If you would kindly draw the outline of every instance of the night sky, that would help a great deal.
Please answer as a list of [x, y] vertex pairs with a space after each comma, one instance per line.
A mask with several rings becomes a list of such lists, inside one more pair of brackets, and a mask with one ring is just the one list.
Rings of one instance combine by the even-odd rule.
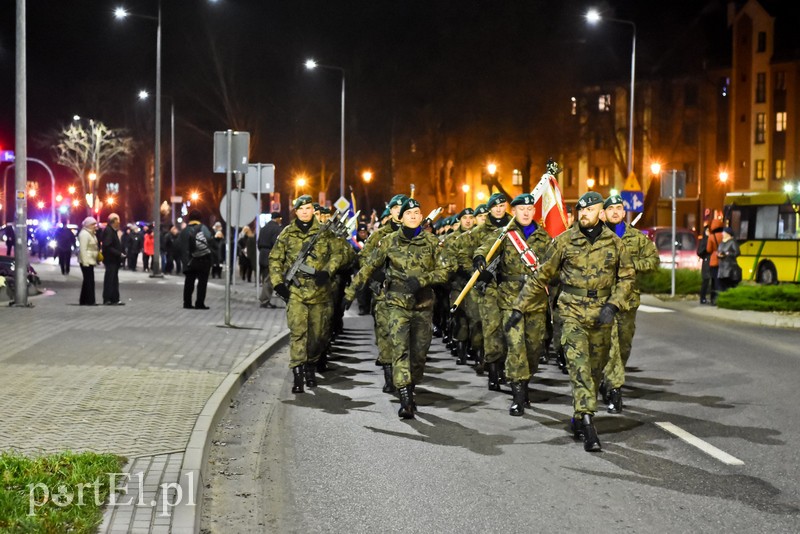
[[[548, 0], [351, 0], [250, 0], [163, 0], [163, 94], [173, 97], [177, 108], [178, 192], [202, 183], [220, 183], [211, 172], [212, 131], [230, 128], [251, 131], [251, 161], [276, 163], [279, 191], [296, 172], [319, 173], [322, 162], [332, 172], [339, 168], [340, 75], [332, 71], [306, 71], [301, 63], [308, 57], [347, 69], [347, 181], [368, 166], [380, 177], [389, 173], [393, 134], [408, 133], [430, 119], [454, 135], [485, 136], [486, 147], [510, 137], [529, 136], [532, 144], [547, 142], [547, 124], [564, 99], [580, 86], [613, 79], [627, 84], [630, 65], [630, 29], [618, 23], [589, 28], [582, 16], [590, 5], [601, 8], [608, 16], [635, 21], [638, 27], [637, 78], [729, 63], [724, 0], [637, 1], [627, 0], [599, 2]], [[99, 119], [112, 127], [127, 128], [141, 144], [141, 152], [152, 150], [153, 104], [137, 102], [136, 93], [143, 88], [155, 91], [155, 22], [135, 17], [116, 22], [111, 13], [118, 3], [98, 0], [28, 1], [28, 111], [29, 155], [52, 161], [43, 139], [77, 115]], [[12, 148], [14, 135], [14, 1], [4, 1], [0, 23], [0, 148]], [[124, 3], [133, 13], [156, 14], [156, 0], [135, 0]], [[167, 153], [169, 136], [168, 105], [166, 101], [162, 133]], [[142, 180], [144, 164], [133, 164], [129, 172]], [[71, 181], [62, 167], [56, 177], [65, 184]], [[329, 193], [338, 193], [338, 175]], [[168, 180], [169, 168], [166, 158], [163, 176]]]

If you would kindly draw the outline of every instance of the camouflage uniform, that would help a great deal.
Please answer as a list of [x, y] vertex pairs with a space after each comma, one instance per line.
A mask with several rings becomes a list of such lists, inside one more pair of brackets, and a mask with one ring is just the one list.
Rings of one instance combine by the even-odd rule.
[[[471, 261], [461, 252], [468, 233], [460, 228], [444, 239], [442, 256], [449, 265], [452, 274], [449, 285], [448, 309], [454, 303], [468, 281], [471, 274]], [[472, 292], [467, 295], [451, 320], [452, 324], [451, 335], [454, 340], [463, 345], [470, 345], [475, 349], [480, 349], [482, 345], [482, 338], [479, 328], [475, 322], [475, 315], [479, 319], [479, 314], [476, 301], [470, 296]], [[470, 311], [472, 315], [472, 321], [470, 321]], [[459, 363], [466, 363], [460, 359]], [[463, 358], [463, 354], [458, 357]]]
[[[332, 311], [331, 286], [330, 282], [318, 285], [313, 277], [298, 273], [299, 286], [287, 281], [290, 292], [290, 297], [287, 304], [287, 321], [290, 332], [290, 369], [306, 364], [315, 364], [326, 347], [326, 329], [329, 330]], [[279, 235], [269, 257], [269, 278], [274, 287], [284, 283], [283, 277], [297, 258], [304, 243], [320, 231], [320, 224], [316, 219], [312, 219], [310, 228], [305, 234], [295, 222], [286, 226]], [[333, 276], [343, 263], [343, 258], [332, 234], [326, 232], [315, 244], [312, 255], [307, 256], [305, 263], [310, 267], [327, 272]]]
[[[325, 337], [321, 342], [326, 352], [333, 336], [341, 331], [343, 327], [343, 318], [344, 310], [341, 304], [345, 285], [350, 275], [350, 270], [355, 263], [356, 255], [352, 245], [344, 238], [338, 237], [331, 233], [331, 237], [333, 246], [341, 258], [342, 262], [337, 272], [331, 274], [331, 300], [333, 308], [330, 318], [330, 323], [324, 331], [326, 333]], [[318, 368], [324, 371], [324, 360], [321, 360], [322, 365]]]
[[[381, 240], [374, 253], [370, 255], [345, 292], [345, 299], [352, 301], [358, 288], [364, 285], [377, 268], [386, 264], [386, 277], [384, 299], [386, 310], [388, 338], [391, 344], [393, 381], [396, 388], [403, 388], [422, 381], [426, 356], [432, 337], [432, 319], [433, 293], [429, 286], [447, 281], [448, 270], [440, 254], [439, 241], [435, 236], [420, 229], [418, 234], [411, 239], [406, 238], [402, 230], [390, 234]], [[410, 277], [417, 278], [422, 287], [415, 295], [409, 294], [405, 282]]]
[[[604, 370], [606, 389], [619, 389], [625, 382], [625, 367], [630, 356], [635, 327], [636, 313], [640, 304], [640, 294], [637, 284], [634, 282], [627, 304], [627, 309], [616, 314], [614, 323], [609, 361]], [[658, 269], [660, 261], [658, 251], [654, 243], [636, 228], [627, 225], [621, 239], [630, 254], [636, 272], [647, 272]]]
[[581, 233], [579, 223], [575, 224], [555, 239], [546, 259], [538, 271], [525, 285], [514, 307], [524, 313], [532, 307], [540, 306], [541, 299], [549, 282], [558, 276], [562, 285], [558, 305], [563, 323], [561, 340], [566, 353], [573, 393], [574, 411], [578, 414], [594, 415], [596, 408], [597, 388], [603, 368], [607, 362], [611, 335], [611, 325], [597, 324], [600, 311], [605, 303], [612, 304], [620, 310], [625, 310], [635, 281], [635, 271], [629, 254], [620, 239], [605, 226], [593, 244]]
[[[376, 343], [378, 350], [377, 363], [381, 365], [390, 365], [392, 361], [391, 347], [388, 329], [389, 320], [386, 314], [385, 291], [379, 289], [373, 293], [374, 311], [374, 327]], [[379, 244], [383, 238], [397, 231], [399, 225], [391, 220], [389, 223], [381, 227], [368, 237], [359, 255], [359, 262], [362, 267], [366, 264], [377, 249]], [[380, 289], [381, 282], [374, 279], [371, 284]], [[382, 266], [375, 270], [382, 271]], [[384, 273], [380, 272], [381, 278]]]

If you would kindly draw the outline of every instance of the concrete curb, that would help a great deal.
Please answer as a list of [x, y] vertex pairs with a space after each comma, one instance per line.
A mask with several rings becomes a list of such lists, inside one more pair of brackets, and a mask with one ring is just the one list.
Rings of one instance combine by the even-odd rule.
[[642, 294], [641, 298], [642, 304], [663, 307], [704, 317], [706, 319], [731, 321], [759, 326], [800, 329], [800, 317], [780, 314], [771, 312], [764, 312], [744, 310], [732, 310], [710, 306], [699, 305], [695, 302], [683, 301], [670, 302], [662, 300], [652, 295]]
[[242, 385], [264, 361], [280, 349], [289, 337], [289, 329], [279, 332], [276, 336], [253, 351], [246, 359], [227, 375], [207, 401], [202, 411], [198, 416], [187, 445], [179, 478], [179, 495], [184, 496], [174, 510], [172, 521], [171, 532], [175, 534], [195, 534], [199, 532], [204, 481], [204, 473], [208, 457], [210, 443], [213, 430], [233, 397], [237, 394]]

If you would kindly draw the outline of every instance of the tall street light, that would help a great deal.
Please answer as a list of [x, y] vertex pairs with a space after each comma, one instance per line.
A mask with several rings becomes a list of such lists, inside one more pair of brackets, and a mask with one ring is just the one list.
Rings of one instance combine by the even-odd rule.
[[634, 122], [634, 95], [635, 73], [636, 34], [636, 26], [634, 21], [603, 17], [596, 9], [591, 9], [586, 14], [586, 19], [590, 24], [594, 25], [602, 21], [615, 22], [630, 25], [633, 31], [632, 41], [631, 66], [629, 104], [629, 122], [628, 151], [628, 164], [627, 169], [629, 177], [633, 169], [633, 148]]
[[[166, 95], [162, 95], [162, 98], [170, 100], [170, 112], [171, 142], [171, 197], [170, 201], [171, 209], [171, 222], [174, 227], [176, 223], [175, 203], [171, 199], [176, 196], [176, 171], [175, 148], [175, 110], [174, 99], [170, 96]], [[141, 90], [138, 94], [138, 98], [143, 101], [149, 98], [149, 93], [145, 90]]]
[[340, 198], [344, 198], [345, 192], [345, 187], [344, 183], [345, 177], [345, 70], [337, 66], [326, 65], [318, 64], [314, 59], [308, 59], [305, 63], [306, 69], [311, 70], [318, 68], [334, 70], [340, 71], [342, 76], [341, 103], [341, 134], [340, 169]]
[[[156, 52], [157, 56], [156, 65], [155, 123], [154, 185], [153, 218], [154, 258], [160, 258], [160, 239], [161, 227], [160, 200], [161, 178], [161, 157], [160, 153], [161, 135], [161, 46], [162, 39], [161, 24], [161, 0], [159, 0], [157, 17], [132, 14], [122, 7], [117, 7], [113, 15], [120, 20], [130, 16], [134, 16], [157, 21]], [[150, 277], [163, 277], [160, 261], [154, 261]]]

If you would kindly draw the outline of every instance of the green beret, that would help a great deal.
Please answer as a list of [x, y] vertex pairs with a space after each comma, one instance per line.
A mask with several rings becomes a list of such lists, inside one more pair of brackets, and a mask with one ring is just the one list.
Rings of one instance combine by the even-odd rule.
[[314, 209], [315, 213], [316, 211], [320, 211], [320, 207], [321, 207], [319, 203], [315, 202], [313, 204]]
[[407, 210], [420, 207], [420, 203], [415, 199], [411, 198], [407, 198], [402, 204], [400, 208], [399, 216], [401, 219], [403, 215]]
[[490, 197], [487, 203], [487, 208], [490, 209], [496, 205], [506, 202], [508, 201], [505, 195], [501, 193], [493, 193]]
[[598, 193], [593, 191], [589, 191], [580, 197], [578, 204], [578, 208], [581, 209], [597, 204], [603, 203], [603, 197]]
[[381, 220], [387, 217], [390, 217], [391, 215], [390, 208], [388, 207], [386, 207], [382, 213], [380, 217]]
[[611, 196], [605, 200], [604, 204], [604, 208], [607, 208], [613, 205], [619, 204], [624, 206], [623, 198], [619, 195], [613, 195]]
[[323, 206], [321, 206], [319, 210], [321, 214], [327, 215], [331, 215], [332, 213], [331, 209], [327, 207]]
[[302, 195], [294, 201], [293, 207], [296, 210], [301, 207], [308, 204], [313, 204], [313, 198], [309, 195]]
[[519, 205], [534, 205], [535, 201], [533, 195], [528, 193], [524, 193], [526, 194], [521, 194], [515, 197], [511, 202], [512, 207]]
[[467, 207], [462, 210], [458, 213], [457, 218], [459, 219], [466, 215], [474, 215], [475, 211], [471, 208]]
[[409, 198], [405, 195], [401, 194], [396, 194], [398, 195], [393, 196], [389, 202], [387, 207], [390, 209], [396, 206], [400, 206]]
[[487, 214], [488, 213], [488, 209], [486, 204], [479, 204], [475, 210], [475, 215]]

